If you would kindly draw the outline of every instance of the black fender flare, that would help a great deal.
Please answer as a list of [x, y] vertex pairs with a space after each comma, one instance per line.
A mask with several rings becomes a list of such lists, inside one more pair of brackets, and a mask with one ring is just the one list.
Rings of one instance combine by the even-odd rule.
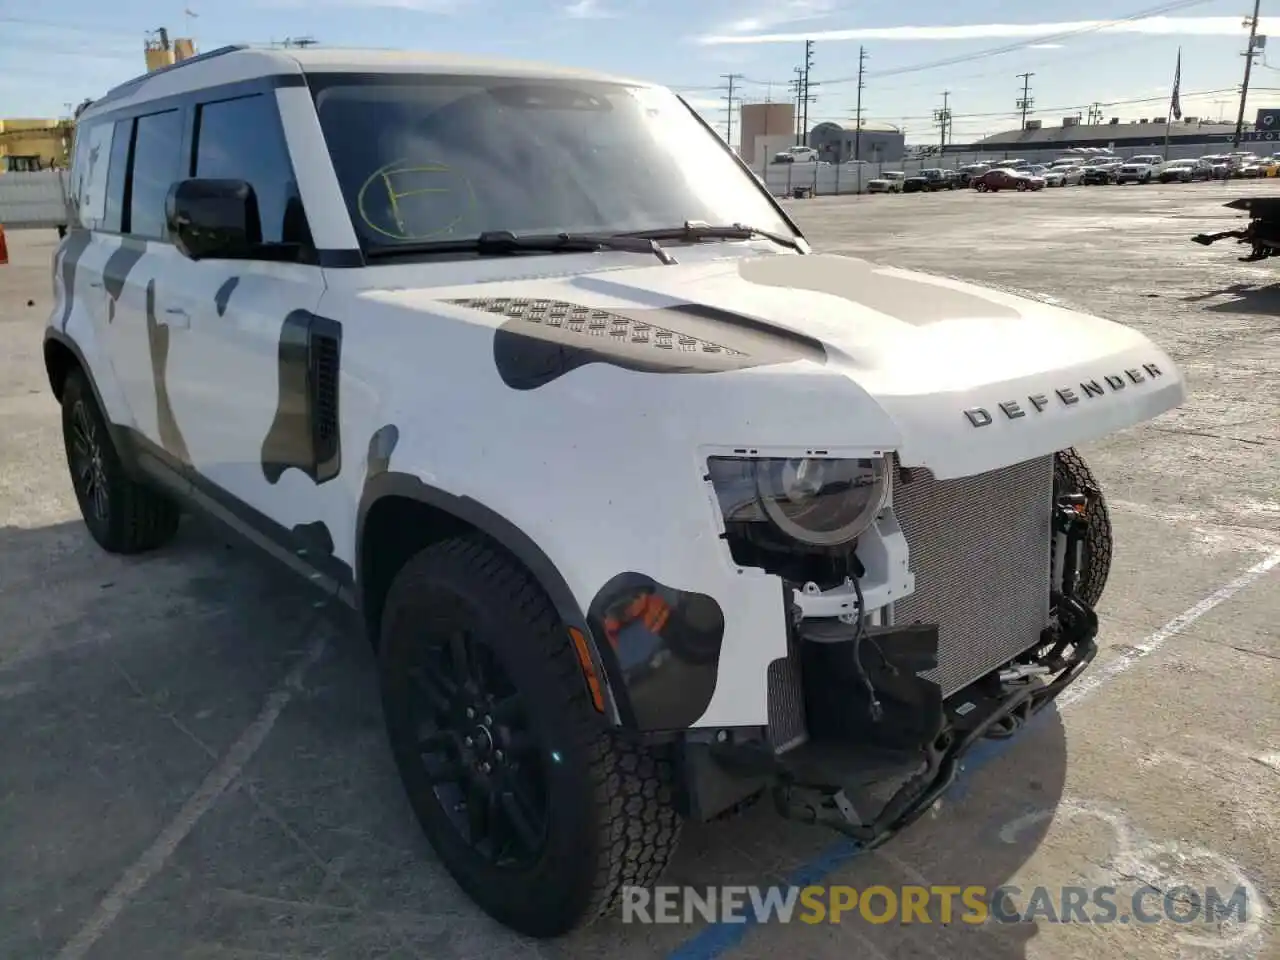
[[47, 346], [54, 342], [71, 353], [87, 382], [107, 428], [109, 436], [127, 474], [131, 478], [137, 480], [139, 476], [133, 449], [124, 428], [112, 420], [104, 403], [92, 368], [78, 343], [65, 333], [53, 328], [48, 328], [45, 333], [42, 346], [42, 352], [51, 391], [60, 400], [51, 369], [48, 364]]
[[479, 531], [496, 542], [524, 565], [546, 594], [565, 628], [579, 631], [586, 640], [593, 670], [602, 683], [606, 718], [615, 726], [636, 729], [635, 716], [617, 658], [612, 649], [600, 641], [560, 571], [538, 544], [514, 523], [477, 500], [445, 491], [425, 483], [418, 477], [403, 472], [383, 471], [366, 478], [357, 513], [355, 553], [355, 591], [358, 605], [363, 606], [364, 537], [366, 520], [372, 507], [383, 498], [394, 497], [412, 500], [452, 516]]

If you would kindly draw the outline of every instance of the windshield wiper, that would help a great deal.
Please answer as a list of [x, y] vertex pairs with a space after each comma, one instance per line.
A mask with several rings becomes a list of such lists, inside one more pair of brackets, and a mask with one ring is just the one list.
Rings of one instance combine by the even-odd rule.
[[762, 237], [780, 245], [799, 251], [800, 246], [794, 238], [775, 232], [740, 223], [714, 225], [701, 221], [689, 220], [680, 227], [660, 228], [615, 234], [616, 237], [679, 240], [694, 242], [704, 239], [751, 239]]
[[474, 253], [483, 256], [499, 256], [527, 252], [567, 253], [578, 252], [595, 252], [606, 249], [652, 254], [665, 264], [673, 264], [677, 262], [654, 238], [624, 235], [557, 234], [520, 236], [508, 231], [486, 231], [474, 239], [430, 241], [392, 245], [370, 249], [368, 256], [374, 258], [429, 254]]

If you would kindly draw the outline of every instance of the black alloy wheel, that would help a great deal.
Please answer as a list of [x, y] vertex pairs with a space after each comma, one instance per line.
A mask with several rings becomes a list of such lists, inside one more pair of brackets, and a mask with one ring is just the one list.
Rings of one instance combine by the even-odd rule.
[[104, 527], [110, 523], [110, 501], [104, 465], [104, 455], [96, 423], [90, 414], [85, 397], [76, 397], [70, 409], [70, 428], [67, 439], [67, 450], [74, 490], [83, 513], [88, 520]]
[[529, 937], [556, 937], [613, 911], [627, 887], [650, 887], [661, 877], [678, 843], [681, 823], [675, 801], [676, 767], [668, 749], [616, 735], [594, 704], [575, 643], [543, 590], [527, 569], [480, 533], [431, 543], [409, 558], [392, 579], [379, 619], [378, 654], [382, 706], [392, 752], [413, 813], [445, 869], [476, 904], [501, 923]]
[[490, 865], [501, 867], [526, 867], [539, 861], [546, 838], [548, 795], [545, 772], [523, 699], [486, 641], [472, 626], [481, 621], [460, 596], [438, 593], [434, 620], [423, 624], [419, 661], [407, 669], [412, 688], [406, 689], [402, 717], [409, 722], [416, 737], [422, 777], [461, 841]]

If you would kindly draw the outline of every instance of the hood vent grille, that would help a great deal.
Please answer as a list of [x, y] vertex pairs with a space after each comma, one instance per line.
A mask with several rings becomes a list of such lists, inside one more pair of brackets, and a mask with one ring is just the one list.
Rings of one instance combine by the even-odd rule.
[[[467, 298], [446, 301], [454, 305], [498, 315], [513, 320], [590, 337], [599, 337], [615, 343], [625, 343], [678, 353], [697, 353], [730, 357], [746, 357], [743, 352], [628, 315], [558, 300], [527, 298]], [[679, 306], [667, 308], [641, 308], [639, 312], [678, 318]]]

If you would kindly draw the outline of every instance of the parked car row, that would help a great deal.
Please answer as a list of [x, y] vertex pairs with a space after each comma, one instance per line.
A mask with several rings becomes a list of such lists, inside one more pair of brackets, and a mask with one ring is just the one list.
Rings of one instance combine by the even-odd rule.
[[1036, 164], [1022, 159], [966, 164], [955, 170], [938, 168], [926, 169], [910, 175], [900, 171], [885, 172], [865, 184], [867, 193], [923, 192], [971, 187], [981, 192], [993, 192], [1010, 189], [1025, 191], [1076, 185], [1137, 184], [1206, 181], [1216, 179], [1280, 176], [1280, 155], [1262, 158], [1246, 152], [1167, 161], [1159, 154], [1138, 155], [1127, 159], [1106, 155], [1064, 157], [1049, 164]]

